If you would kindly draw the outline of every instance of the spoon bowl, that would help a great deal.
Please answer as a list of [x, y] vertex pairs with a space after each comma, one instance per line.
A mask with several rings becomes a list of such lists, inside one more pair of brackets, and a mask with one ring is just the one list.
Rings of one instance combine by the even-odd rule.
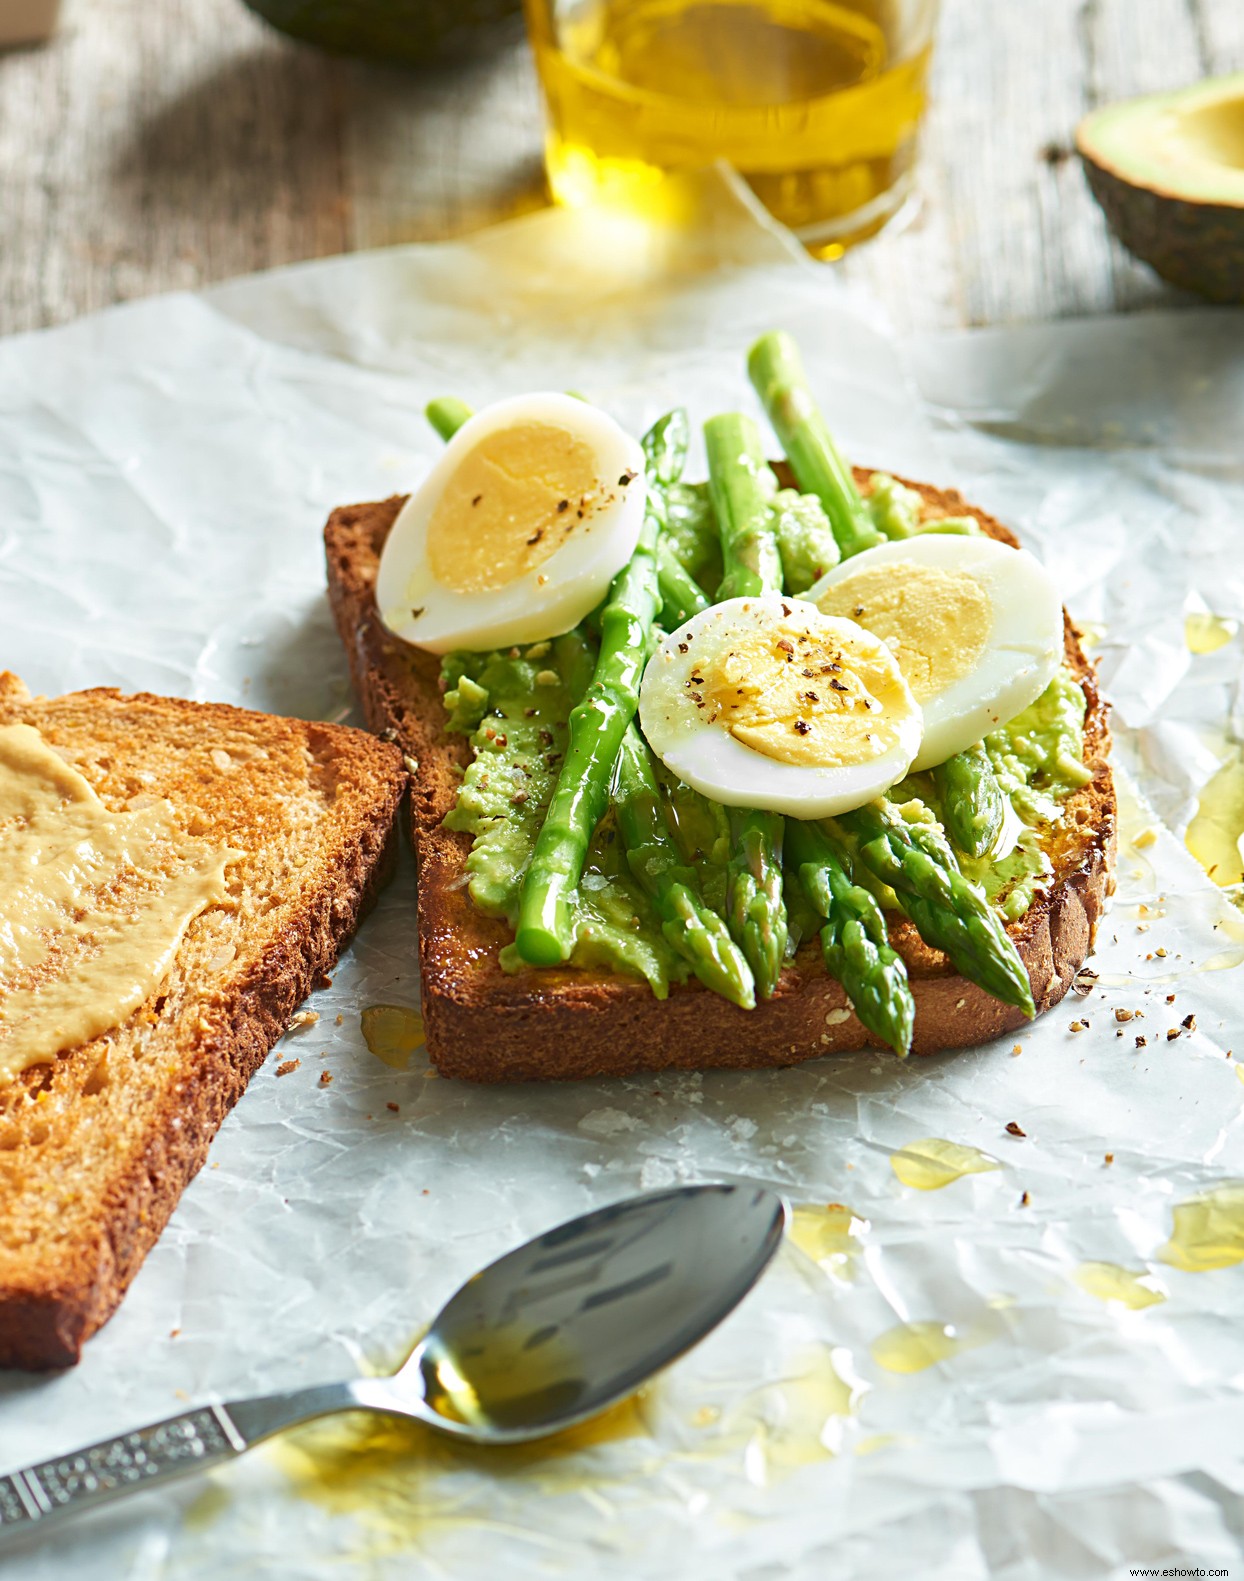
[[421, 1343], [398, 1372], [203, 1407], [0, 1477], [0, 1547], [113, 1499], [224, 1462], [285, 1428], [341, 1411], [366, 1410], [415, 1419], [439, 1431], [486, 1445], [516, 1444], [549, 1435], [583, 1421], [618, 1402], [701, 1340], [739, 1304], [772, 1260], [784, 1233], [787, 1209], [776, 1193], [752, 1184], [706, 1184], [646, 1194], [604, 1207], [548, 1231], [476, 1273], [443, 1307]]
[[782, 1200], [763, 1188], [723, 1184], [680, 1188], [640, 1196], [592, 1212], [548, 1232], [489, 1265], [460, 1289], [439, 1313], [423, 1343], [392, 1382], [401, 1390], [417, 1384], [420, 1418], [441, 1430], [483, 1442], [516, 1443], [554, 1432], [590, 1417], [617, 1402], [696, 1343], [729, 1314], [752, 1287], [780, 1244], [785, 1221]]

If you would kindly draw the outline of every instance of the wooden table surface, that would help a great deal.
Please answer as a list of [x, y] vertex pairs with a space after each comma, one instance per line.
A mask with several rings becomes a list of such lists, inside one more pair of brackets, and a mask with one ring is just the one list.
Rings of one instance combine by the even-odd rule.
[[[49, 47], [0, 56], [0, 333], [43, 327], [136, 295], [200, 284], [295, 260], [393, 243], [447, 238], [543, 204], [540, 106], [530, 59], [519, 40], [465, 66], [415, 73], [331, 58], [275, 35], [234, 0], [68, 0], [60, 34]], [[1078, 118], [1103, 102], [1244, 68], [1244, 4], [1239, 0], [944, 0], [916, 217], [833, 266], [874, 289], [901, 328], [948, 328], [1188, 303], [1110, 240], [1069, 145]]]

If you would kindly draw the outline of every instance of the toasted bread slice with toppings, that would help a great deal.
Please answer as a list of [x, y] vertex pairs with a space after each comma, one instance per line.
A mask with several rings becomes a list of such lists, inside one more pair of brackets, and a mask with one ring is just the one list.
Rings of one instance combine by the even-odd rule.
[[[464, 737], [447, 735], [438, 681], [439, 661], [396, 640], [380, 623], [374, 592], [379, 554], [404, 498], [336, 509], [325, 530], [330, 600], [367, 721], [417, 762], [410, 812], [418, 871], [419, 943], [428, 1052], [442, 1074], [485, 1082], [623, 1075], [645, 1070], [778, 1066], [874, 1044], [822, 962], [817, 941], [806, 943], [787, 966], [773, 998], [746, 1012], [695, 983], [673, 987], [667, 1000], [657, 1001], [644, 981], [575, 969], [534, 969], [507, 976], [497, 959], [510, 937], [504, 924], [479, 914], [468, 897], [464, 865], [471, 839], [442, 827], [472, 751]], [[1110, 766], [1107, 710], [1073, 625], [1065, 621], [1066, 661], [1085, 693], [1084, 753], [1093, 780], [1067, 798], [1053, 850], [1054, 877], [1010, 931], [1029, 974], [1038, 1012], [1061, 1000], [1088, 953], [1113, 880], [1116, 804]], [[913, 1051], [919, 1055], [976, 1044], [1024, 1024], [1024, 1016], [957, 974], [945, 956], [925, 945], [905, 918], [891, 922], [891, 940], [907, 961], [917, 1008]], [[908, 482], [923, 496], [927, 518], [973, 514], [991, 536], [1014, 545], [1014, 534], [954, 492]], [[857, 482], [867, 492], [868, 472], [856, 468]]]
[[0, 1367], [46, 1368], [75, 1362], [84, 1341], [111, 1315], [204, 1158], [215, 1133], [303, 999], [332, 965], [392, 864], [406, 776], [399, 751], [362, 731], [269, 716], [233, 708], [104, 689], [33, 699], [15, 676], [0, 673], [0, 725], [29, 724], [81, 775], [112, 811], [167, 797], [185, 830], [239, 853], [226, 867], [227, 898], [192, 919], [157, 994], [110, 1032], [26, 1070], [0, 1089]]

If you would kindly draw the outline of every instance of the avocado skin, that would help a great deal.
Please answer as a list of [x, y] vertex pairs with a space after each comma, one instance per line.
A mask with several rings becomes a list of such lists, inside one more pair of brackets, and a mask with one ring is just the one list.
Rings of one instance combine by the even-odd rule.
[[521, 0], [244, 0], [248, 7], [281, 31], [333, 53], [359, 56], [392, 63], [418, 65], [479, 49], [480, 45], [512, 30], [498, 25], [515, 20], [521, 11]]
[[1095, 160], [1082, 148], [1081, 156], [1091, 189], [1117, 239], [1131, 252], [1171, 283], [1219, 304], [1244, 304], [1244, 207], [1189, 200], [1127, 181]]

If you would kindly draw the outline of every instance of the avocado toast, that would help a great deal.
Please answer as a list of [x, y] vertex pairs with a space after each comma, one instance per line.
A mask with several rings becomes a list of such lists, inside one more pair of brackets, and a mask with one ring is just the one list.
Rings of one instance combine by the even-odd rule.
[[[910, 579], [918, 554], [903, 541], [958, 537], [1009, 563], [1014, 536], [955, 494], [845, 467], [825, 481], [816, 460], [838, 460], [810, 402], [789, 378], [793, 348], [765, 338], [785, 382], [776, 398], [754, 350], [752, 373], [793, 467], [778, 463], [771, 481], [746, 419], [714, 419], [708, 427], [712, 516], [720, 533], [716, 562], [678, 514], [690, 497], [678, 480], [676, 423], [657, 424], [645, 443], [650, 527], [593, 616], [567, 635], [492, 652], [447, 650], [443, 659], [395, 636], [389, 603], [375, 594], [382, 553], [405, 506], [401, 498], [334, 511], [326, 530], [330, 597], [367, 719], [418, 763], [411, 811], [419, 876], [419, 940], [429, 1052], [442, 1073], [483, 1081], [567, 1078], [676, 1067], [779, 1065], [871, 1043], [924, 1053], [982, 1042], [1058, 1002], [1086, 957], [1112, 881], [1115, 809], [1105, 708], [1073, 627], [1058, 612], [1058, 651], [1022, 702], [987, 714], [991, 724], [940, 760], [936, 697], [924, 703], [928, 761], [907, 746], [890, 792], [843, 799], [821, 767], [816, 815], [717, 804], [673, 773], [648, 700], [655, 652], [674, 661], [704, 610], [800, 613], [819, 596], [832, 607], [835, 577], [849, 592], [859, 552], [894, 561]], [[574, 697], [598, 713], [634, 692], [610, 757], [605, 815], [579, 807], [583, 763], [565, 729]], [[1018, 838], [966, 832], [979, 787], [1000, 787]], [[568, 948], [550, 898], [581, 844]], [[619, 661], [644, 675], [645, 704], [635, 720], [639, 675], [610, 691], [604, 670]], [[762, 751], [762, 789], [774, 755], [799, 759], [783, 741]], [[644, 598], [668, 635], [642, 638]], [[552, 850], [557, 882], [531, 906]], [[792, 729], [815, 738], [817, 709], [810, 705]], [[693, 668], [683, 693], [701, 699], [706, 678]], [[970, 621], [957, 605], [950, 615], [971, 645]], [[454, 434], [469, 415], [462, 408], [439, 428]], [[812, 553], [832, 525], [838, 545]], [[716, 831], [695, 822], [709, 808]]]

